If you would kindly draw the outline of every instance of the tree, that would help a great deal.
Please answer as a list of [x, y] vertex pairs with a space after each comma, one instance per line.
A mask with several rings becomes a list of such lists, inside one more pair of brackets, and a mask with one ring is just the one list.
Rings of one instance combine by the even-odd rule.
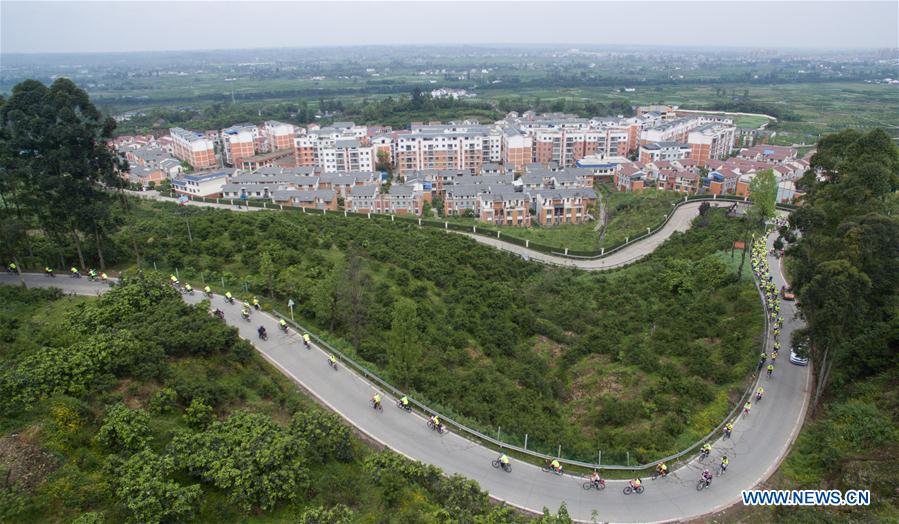
[[772, 169], [766, 169], [757, 173], [750, 183], [749, 193], [749, 198], [753, 205], [749, 214], [755, 220], [762, 223], [774, 217], [776, 208], [777, 181]]
[[818, 367], [816, 391], [814, 403], [818, 402], [829, 381], [834, 362], [840, 358], [838, 354], [848, 334], [856, 330], [865, 314], [865, 303], [864, 299], [871, 287], [871, 281], [868, 276], [861, 272], [845, 260], [823, 262], [818, 268], [816, 275], [803, 290], [802, 297], [803, 304], [807, 304], [803, 309], [812, 329], [812, 336], [814, 361]]
[[167, 456], [160, 456], [147, 448], [123, 461], [117, 457], [111, 457], [107, 465], [113, 484], [115, 494], [130, 516], [129, 522], [145, 524], [155, 524], [165, 522], [187, 521], [193, 516], [202, 492], [199, 485], [184, 486], [171, 479], [176, 468], [174, 458]]
[[40, 221], [45, 230], [52, 231], [55, 237], [69, 236], [75, 244], [81, 268], [86, 267], [82, 243], [83, 235], [95, 236], [99, 246], [101, 225], [108, 208], [100, 203], [105, 195], [97, 187], [99, 183], [112, 188], [124, 188], [124, 180], [117, 176], [122, 164], [106, 144], [115, 126], [114, 120], [104, 117], [90, 101], [86, 93], [68, 79], [61, 78], [54, 81], [49, 88], [34, 80], [27, 80], [14, 86], [12, 94], [0, 110], [0, 123], [4, 145], [0, 152], [4, 178], [9, 178], [1, 190], [15, 193], [13, 201], [27, 206]]
[[205, 428], [211, 423], [214, 418], [213, 408], [207, 404], [205, 400], [201, 398], [193, 398], [184, 413], [184, 419], [188, 426], [192, 428], [199, 429]]
[[388, 336], [388, 364], [391, 374], [402, 388], [408, 387], [413, 381], [421, 359], [421, 351], [419, 337], [418, 315], [416, 305], [411, 299], [401, 298], [396, 302], [392, 316], [390, 332]]
[[149, 424], [150, 419], [148, 413], [141, 409], [131, 410], [123, 402], [114, 405], [109, 409], [99, 430], [97, 436], [98, 441], [107, 447], [116, 450], [128, 452], [134, 452], [146, 447], [150, 439]]
[[337, 263], [321, 278], [317, 281], [312, 297], [312, 307], [316, 320], [320, 325], [327, 326], [328, 330], [333, 332], [340, 318], [340, 312], [339, 308], [343, 273], [343, 261]]
[[260, 261], [259, 270], [266, 283], [266, 288], [269, 293], [269, 297], [273, 299], [274, 297], [274, 283], [276, 271], [274, 263], [271, 256], [267, 250], [260, 255]]
[[230, 501], [248, 511], [257, 506], [264, 510], [271, 510], [280, 500], [291, 500], [309, 486], [308, 472], [304, 464], [304, 444], [295, 438], [264, 414], [237, 411], [222, 422], [213, 422], [207, 430], [199, 433], [181, 433], [172, 440], [170, 448], [175, 459], [192, 473], [226, 492]]

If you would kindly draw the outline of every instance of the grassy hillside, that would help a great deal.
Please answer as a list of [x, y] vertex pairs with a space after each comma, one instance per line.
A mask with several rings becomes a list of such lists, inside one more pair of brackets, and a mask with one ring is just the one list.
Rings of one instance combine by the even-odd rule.
[[[530, 448], [549, 450], [562, 445], [564, 455], [589, 459], [600, 448], [609, 461], [650, 460], [679, 448], [715, 426], [748, 375], [762, 325], [758, 301], [751, 283], [734, 281], [732, 269], [716, 253], [725, 250], [744, 225], [714, 210], [707, 225], [677, 236], [647, 260], [619, 272], [597, 274], [546, 268], [476, 244], [467, 238], [405, 225], [342, 217], [273, 213], [238, 213], [143, 204], [131, 214], [105, 255], [131, 267], [139, 254], [143, 265], [178, 271], [182, 278], [198, 286], [204, 281], [243, 294], [244, 286], [261, 296], [274, 295], [278, 304], [295, 299], [298, 318], [423, 400], [491, 433], [500, 425], [507, 440], [521, 442], [528, 433]], [[392, 338], [401, 327], [394, 315], [412, 302], [407, 321], [416, 335], [411, 359], [398, 354]], [[190, 221], [193, 243], [188, 239], [185, 219]]]
[[204, 522], [297, 522], [308, 523], [473, 521], [516, 522], [523, 518], [502, 507], [491, 507], [476, 483], [458, 477], [444, 478], [436, 468], [413, 463], [390, 453], [374, 452], [357, 440], [336, 416], [313, 405], [296, 387], [263, 361], [234, 331], [209, 316], [203, 306], [186, 306], [175, 292], [158, 283], [137, 280], [98, 299], [65, 297], [54, 291], [0, 287], [1, 327], [0, 380], [0, 522], [156, 523], [192, 520]]

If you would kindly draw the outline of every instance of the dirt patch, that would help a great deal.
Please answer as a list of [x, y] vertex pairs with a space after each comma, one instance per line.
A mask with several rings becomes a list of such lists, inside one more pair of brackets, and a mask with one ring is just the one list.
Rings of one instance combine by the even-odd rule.
[[562, 345], [542, 335], [535, 335], [534, 348], [538, 354], [550, 357], [550, 364], [555, 366], [557, 360], [562, 356], [565, 351], [565, 347]]
[[8, 436], [0, 437], [0, 471], [4, 475], [0, 480], [0, 486], [8, 487], [17, 485], [20, 490], [31, 492], [51, 473], [56, 470], [59, 465], [57, 460], [48, 452], [33, 442], [38, 431], [35, 427], [22, 433]]

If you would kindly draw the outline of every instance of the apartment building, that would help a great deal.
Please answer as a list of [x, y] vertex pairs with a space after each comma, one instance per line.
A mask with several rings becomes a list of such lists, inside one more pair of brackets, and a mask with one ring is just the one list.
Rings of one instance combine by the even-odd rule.
[[207, 138], [202, 134], [175, 127], [177, 128], [171, 128], [169, 132], [172, 139], [172, 154], [177, 158], [188, 163], [193, 169], [198, 170], [213, 168], [217, 166], [217, 160], [215, 154], [215, 149], [213, 140]]
[[377, 163], [377, 157], [376, 148], [369, 144], [369, 139], [367, 135], [367, 128], [348, 122], [343, 122], [324, 128], [310, 127], [305, 134], [298, 135], [294, 141], [295, 148], [296, 166], [315, 166], [323, 172], [332, 173], [342, 171], [372, 171]]
[[495, 126], [484, 126], [467, 122], [459, 124], [445, 124], [413, 125], [411, 133], [397, 135], [395, 150], [397, 172], [402, 175], [410, 171], [459, 169], [474, 173], [478, 173], [482, 164], [502, 161], [503, 133]]
[[353, 188], [364, 186], [371, 186], [378, 187], [380, 184], [380, 177], [378, 173], [370, 171], [359, 171], [355, 172], [323, 173], [319, 176], [318, 189], [331, 189], [335, 191], [340, 198], [346, 198], [350, 193]]
[[640, 162], [647, 163], [661, 161], [681, 160], [691, 157], [692, 148], [689, 144], [674, 142], [659, 142], [655, 143], [649, 143], [640, 145], [638, 158]]
[[713, 122], [704, 124], [690, 131], [687, 137], [687, 142], [691, 149], [690, 158], [695, 159], [699, 162], [704, 163], [711, 159], [723, 159], [730, 155], [734, 145], [736, 128], [731, 125]]
[[265, 121], [261, 131], [264, 138], [264, 146], [263, 151], [267, 152], [287, 150], [292, 152], [295, 146], [294, 141], [296, 134], [296, 129], [293, 125], [275, 121]]
[[257, 148], [257, 136], [260, 136], [258, 126], [243, 124], [223, 129], [220, 134], [222, 145], [223, 160], [226, 165], [233, 166], [239, 166], [244, 159], [252, 157], [256, 154]]

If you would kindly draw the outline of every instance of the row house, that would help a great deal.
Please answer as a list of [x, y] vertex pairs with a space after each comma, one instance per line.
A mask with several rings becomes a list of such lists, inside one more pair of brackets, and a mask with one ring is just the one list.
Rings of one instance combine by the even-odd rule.
[[564, 224], [580, 224], [592, 219], [589, 212], [596, 202], [597, 197], [593, 189], [545, 189], [531, 192], [529, 194], [533, 202], [536, 221], [543, 226], [548, 226]]
[[613, 182], [619, 191], [639, 191], [647, 187], [647, 174], [640, 165], [632, 164], [623, 164], [613, 177]]
[[380, 212], [380, 188], [376, 186], [358, 186], [350, 189], [349, 195], [346, 202], [346, 207], [351, 211], [355, 213], [376, 213]]
[[332, 189], [300, 190], [291, 189], [273, 191], [271, 196], [273, 203], [280, 205], [324, 210], [333, 211], [337, 211], [338, 205], [337, 192]]
[[222, 197], [222, 188], [227, 183], [228, 179], [236, 174], [237, 170], [226, 168], [208, 172], [183, 175], [172, 180], [172, 187], [174, 191], [180, 194], [198, 197], [211, 198]]
[[770, 145], [765, 144], [741, 149], [737, 155], [738, 158], [769, 163], [781, 164], [790, 161], [795, 160], [797, 156], [797, 150], [791, 147]]
[[170, 135], [172, 139], [172, 154], [177, 158], [186, 162], [195, 170], [209, 169], [217, 166], [217, 160], [215, 154], [214, 140], [205, 137], [203, 134], [175, 127], [170, 129]]
[[238, 165], [242, 170], [253, 171], [265, 167], [291, 167], [295, 165], [295, 156], [292, 149], [281, 149], [241, 158]]
[[528, 193], [516, 191], [511, 187], [507, 186], [493, 187], [490, 192], [483, 192], [478, 195], [479, 219], [480, 221], [496, 225], [525, 226], [530, 226], [530, 202]]
[[447, 216], [460, 216], [464, 214], [470, 209], [473, 214], [477, 215], [478, 205], [478, 197], [486, 189], [481, 185], [461, 184], [447, 187], [444, 196], [444, 211]]
[[412, 187], [405, 185], [399, 185], [395, 186], [391, 186], [389, 193], [381, 195], [381, 212], [399, 215], [421, 215], [424, 199], [421, 192], [416, 192]]
[[318, 187], [321, 189], [331, 189], [337, 192], [339, 198], [346, 198], [353, 188], [367, 185], [377, 187], [380, 185], [380, 178], [377, 172], [367, 171], [365, 172], [323, 173], [319, 176], [319, 182]]

